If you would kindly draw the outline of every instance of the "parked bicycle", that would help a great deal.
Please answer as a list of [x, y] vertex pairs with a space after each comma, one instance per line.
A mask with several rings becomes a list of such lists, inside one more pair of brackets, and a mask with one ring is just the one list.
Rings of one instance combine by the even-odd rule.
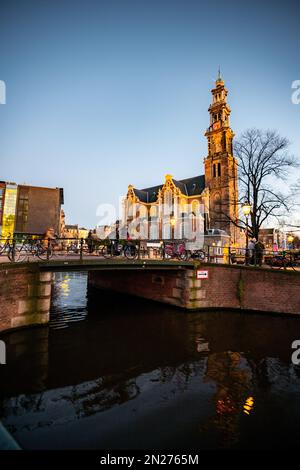
[[131, 243], [127, 243], [124, 245], [121, 244], [116, 241], [112, 241], [112, 242], [103, 246], [100, 252], [100, 253], [103, 257], [107, 259], [119, 256], [124, 256], [128, 259], [134, 259], [138, 257], [138, 248], [135, 244]]
[[165, 243], [162, 248], [162, 257], [165, 259], [172, 259], [176, 258], [184, 261], [188, 260], [189, 256], [189, 252], [186, 250], [185, 245], [183, 242], [179, 243], [174, 243], [168, 242], [170, 243]]
[[10, 261], [16, 262], [20, 262], [24, 261], [26, 257], [23, 251], [22, 250], [22, 246], [16, 243], [16, 242], [13, 238], [12, 239], [10, 233], [7, 238], [0, 241], [0, 256], [6, 256], [8, 257]]
[[53, 244], [52, 240], [36, 239], [29, 238], [25, 239], [19, 249], [21, 255], [23, 260], [27, 259], [27, 261], [31, 257], [37, 257], [42, 260], [47, 260], [53, 257]]
[[291, 253], [282, 252], [281, 254], [277, 254], [270, 258], [267, 263], [268, 264], [270, 265], [272, 269], [285, 269], [290, 268], [295, 271], [296, 271], [297, 262]]

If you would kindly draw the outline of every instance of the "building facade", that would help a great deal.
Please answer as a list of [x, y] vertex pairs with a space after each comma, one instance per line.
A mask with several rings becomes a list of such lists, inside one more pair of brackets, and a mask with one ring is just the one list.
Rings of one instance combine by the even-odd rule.
[[14, 183], [0, 182], [0, 234], [4, 238], [14, 234], [44, 234], [50, 227], [53, 228], [56, 234], [60, 236], [60, 212], [63, 201], [63, 188], [53, 188], [39, 187], [27, 185], [18, 185]]
[[[208, 110], [210, 119], [209, 126], [205, 133], [208, 144], [208, 152], [204, 160], [204, 174], [181, 180], [176, 180], [170, 175], [166, 175], [164, 183], [157, 186], [137, 190], [133, 185], [129, 185], [127, 194], [124, 200], [122, 224], [128, 227], [133, 227], [134, 235], [140, 238], [157, 239], [184, 238], [184, 229], [186, 222], [192, 229], [192, 234], [198, 231], [204, 232], [212, 228], [224, 231], [229, 237], [231, 244], [238, 244], [240, 233], [234, 222], [238, 220], [238, 195], [237, 162], [233, 154], [233, 147], [232, 143], [234, 135], [229, 123], [230, 111], [227, 101], [227, 90], [220, 74], [212, 91], [212, 102]], [[171, 223], [167, 223], [168, 219]]]
[[279, 248], [285, 249], [286, 247], [286, 235], [284, 231], [278, 228], [261, 228], [259, 231], [259, 239], [264, 245], [266, 250], [271, 250], [276, 246]]

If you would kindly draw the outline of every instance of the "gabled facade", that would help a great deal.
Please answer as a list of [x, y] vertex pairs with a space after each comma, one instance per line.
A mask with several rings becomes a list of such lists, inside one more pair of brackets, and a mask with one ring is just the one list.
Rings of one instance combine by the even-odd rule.
[[[229, 235], [231, 244], [237, 243], [237, 229], [232, 221], [236, 220], [238, 208], [237, 163], [233, 155], [232, 141], [234, 136], [229, 124], [230, 109], [227, 103], [227, 91], [220, 74], [212, 91], [212, 102], [208, 110], [210, 115], [210, 124], [205, 134], [208, 141], [208, 153], [204, 160], [204, 175], [195, 176], [187, 179], [177, 180], [170, 175], [166, 175], [164, 183], [157, 186], [142, 189], [138, 189], [129, 184], [127, 193], [124, 203], [123, 224], [140, 228], [141, 238], [155, 239], [176, 238], [184, 238], [183, 233], [184, 220], [193, 220], [199, 218], [201, 213], [202, 224], [198, 225], [199, 229], [204, 231], [210, 228], [217, 228], [225, 231]], [[172, 220], [171, 228], [165, 223], [168, 218]], [[147, 226], [146, 230], [141, 229], [143, 225]]]

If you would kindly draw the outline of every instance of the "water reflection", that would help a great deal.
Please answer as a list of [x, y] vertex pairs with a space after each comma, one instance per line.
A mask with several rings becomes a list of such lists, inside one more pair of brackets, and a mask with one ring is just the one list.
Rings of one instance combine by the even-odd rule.
[[90, 291], [86, 300], [86, 276], [79, 273], [59, 275], [52, 307], [50, 328], [37, 328], [6, 334], [8, 365], [0, 369], [1, 377], [1, 418], [24, 448], [222, 448], [282, 447], [296, 445], [299, 435], [297, 421], [300, 417], [300, 370], [292, 365], [290, 344], [300, 333], [300, 319], [260, 315], [218, 312], [185, 314], [174, 309], [137, 299]]
[[67, 273], [63, 272], [64, 273], [55, 273], [55, 281], [53, 285], [52, 305], [50, 327], [56, 329], [67, 328], [72, 322], [76, 322], [84, 319], [87, 314], [86, 304], [87, 286], [87, 273], [85, 272], [80, 273], [74, 272]]

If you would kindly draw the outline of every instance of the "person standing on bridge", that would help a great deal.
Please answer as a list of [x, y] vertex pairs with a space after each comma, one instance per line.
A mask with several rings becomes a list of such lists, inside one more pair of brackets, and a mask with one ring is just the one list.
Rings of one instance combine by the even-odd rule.
[[88, 251], [90, 254], [93, 253], [94, 249], [94, 244], [92, 230], [89, 230], [89, 232], [86, 240], [88, 248]]
[[262, 266], [264, 250], [265, 248], [264, 244], [260, 241], [257, 241], [255, 245], [255, 259], [257, 265]]

